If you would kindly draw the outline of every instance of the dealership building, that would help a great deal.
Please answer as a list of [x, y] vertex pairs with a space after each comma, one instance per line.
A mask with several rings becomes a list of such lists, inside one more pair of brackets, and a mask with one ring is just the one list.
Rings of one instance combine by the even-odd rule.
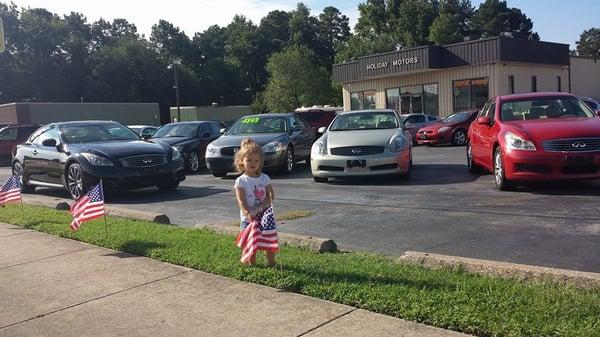
[[384, 108], [394, 109], [401, 113], [423, 113], [444, 117], [459, 111], [478, 109], [491, 97], [515, 93], [551, 91], [570, 92], [576, 95], [600, 98], [600, 63], [592, 59], [569, 55], [569, 45], [565, 44], [500, 37], [496, 37], [442, 46], [432, 45], [367, 56], [333, 66], [333, 79], [343, 84], [344, 111], [361, 109]]

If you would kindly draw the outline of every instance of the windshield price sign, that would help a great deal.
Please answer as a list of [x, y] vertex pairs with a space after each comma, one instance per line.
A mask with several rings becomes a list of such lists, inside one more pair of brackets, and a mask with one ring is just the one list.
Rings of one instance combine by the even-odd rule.
[[242, 120], [242, 123], [245, 124], [258, 124], [260, 120], [258, 117], [254, 117], [250, 118], [246, 118]]

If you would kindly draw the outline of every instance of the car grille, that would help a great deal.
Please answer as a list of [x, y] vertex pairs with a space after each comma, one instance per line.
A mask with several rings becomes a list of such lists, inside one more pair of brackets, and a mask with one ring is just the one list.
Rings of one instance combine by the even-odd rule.
[[162, 165], [167, 163], [167, 157], [158, 155], [144, 155], [142, 156], [137, 156], [121, 159], [121, 162], [124, 167], [150, 167], [155, 166]]
[[238, 149], [240, 148], [238, 147], [223, 147], [225, 148], [221, 148], [221, 154], [224, 155], [229, 156], [233, 156], [235, 153], [237, 148]]
[[565, 139], [551, 140], [543, 141], [542, 144], [545, 151], [554, 152], [583, 152], [600, 151], [600, 138], [575, 138], [571, 139]]
[[341, 147], [331, 148], [330, 151], [332, 155], [349, 156], [357, 156], [368, 155], [379, 154], [384, 152], [385, 147], [381, 146], [352, 146], [348, 147]]

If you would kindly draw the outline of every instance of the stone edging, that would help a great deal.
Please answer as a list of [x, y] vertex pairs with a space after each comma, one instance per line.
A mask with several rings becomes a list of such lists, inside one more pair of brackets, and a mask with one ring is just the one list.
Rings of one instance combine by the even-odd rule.
[[490, 276], [505, 278], [511, 278], [523, 280], [548, 280], [564, 284], [570, 284], [582, 288], [591, 288], [600, 286], [600, 273], [585, 272], [579, 271], [535, 266], [470, 258], [442, 255], [410, 251], [408, 251], [398, 259], [403, 262], [414, 263], [429, 267], [460, 267], [469, 272]]

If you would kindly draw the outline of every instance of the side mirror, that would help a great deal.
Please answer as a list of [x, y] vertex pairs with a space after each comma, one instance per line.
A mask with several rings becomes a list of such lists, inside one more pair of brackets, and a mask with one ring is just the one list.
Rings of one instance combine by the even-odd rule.
[[56, 147], [57, 145], [57, 143], [55, 139], [47, 139], [42, 142], [42, 144], [43, 146], [48, 147]]
[[321, 127], [317, 129], [318, 133], [323, 134], [327, 131], [327, 128], [325, 127]]
[[226, 128], [221, 128], [220, 130], [220, 134], [224, 134], [226, 130]]
[[404, 130], [410, 130], [415, 128], [415, 124], [413, 123], [406, 123], [408, 124], [404, 124], [403, 129]]
[[484, 125], [491, 125], [491, 118], [487, 116], [481, 116], [483, 117], [478, 117], [476, 121], [477, 121], [477, 124]]

